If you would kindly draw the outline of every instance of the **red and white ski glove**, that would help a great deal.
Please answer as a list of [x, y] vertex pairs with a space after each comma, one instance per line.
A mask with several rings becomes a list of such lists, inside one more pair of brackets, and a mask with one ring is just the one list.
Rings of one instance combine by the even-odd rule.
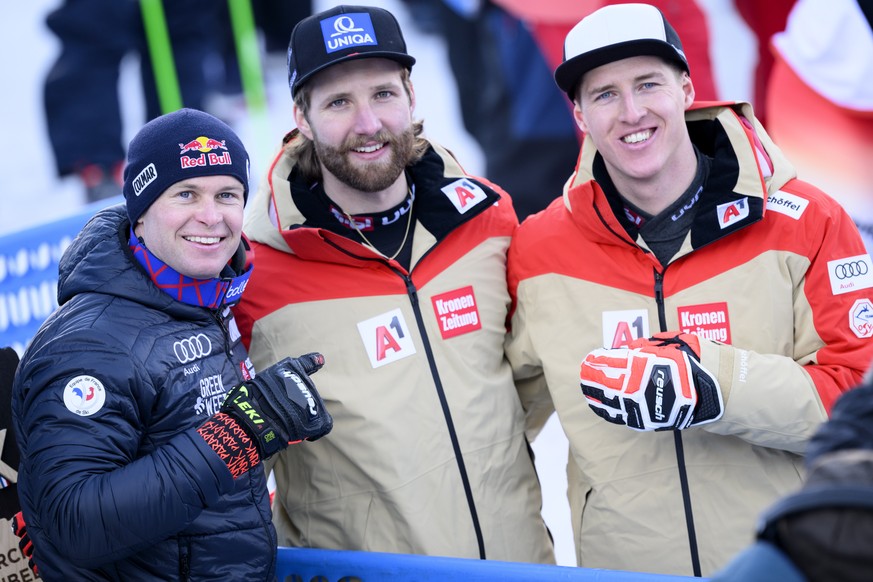
[[607, 421], [641, 431], [678, 430], [715, 421], [722, 417], [724, 405], [720, 387], [715, 376], [700, 365], [700, 346], [698, 336], [673, 332], [658, 334], [651, 338], [634, 340], [625, 348], [595, 349], [586, 356], [581, 365], [580, 377], [582, 390], [592, 410]]

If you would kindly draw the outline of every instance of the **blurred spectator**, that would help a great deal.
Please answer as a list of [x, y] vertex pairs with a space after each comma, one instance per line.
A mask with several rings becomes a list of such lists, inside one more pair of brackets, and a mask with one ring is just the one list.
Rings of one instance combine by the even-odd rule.
[[873, 248], [873, 144], [873, 0], [799, 0], [791, 11], [785, 31], [775, 35], [773, 39], [775, 62], [769, 81], [766, 105], [769, 132], [800, 171], [802, 178], [830, 193], [843, 205], [859, 227], [868, 249]]
[[[121, 175], [125, 153], [121, 107], [118, 86], [121, 61], [127, 54], [134, 53], [140, 56], [142, 83], [147, 121], [161, 114], [139, 2], [126, 1], [108, 2], [101, 0], [64, 0], [61, 6], [47, 15], [46, 24], [60, 42], [60, 54], [48, 73], [44, 86], [44, 102], [46, 123], [59, 177], [77, 174], [84, 184], [88, 202], [121, 194]], [[165, 2], [165, 15], [184, 106], [201, 109], [205, 98], [213, 83], [205, 66], [207, 54], [217, 51], [215, 31], [219, 22], [221, 3], [196, 0], [185, 2]]]
[[[581, 19], [602, 6], [634, 2], [631, 0], [550, 0], [534, 2], [527, 0], [493, 0], [508, 12], [527, 23], [547, 59], [551, 71], [562, 62], [563, 42], [570, 29]], [[672, 24], [681, 38], [694, 79], [697, 100], [714, 100], [718, 97], [710, 54], [711, 39], [706, 14], [696, 0], [651, 0], [646, 3], [657, 7]]]
[[770, 42], [774, 34], [784, 30], [789, 13], [796, 0], [769, 0], [765, 3], [758, 0], [733, 0], [737, 11], [749, 27], [757, 39], [757, 61], [755, 67], [753, 79], [753, 94], [752, 103], [758, 119], [766, 128], [768, 126], [765, 114], [766, 90], [774, 61]]
[[[418, 27], [425, 32], [439, 32], [447, 42], [449, 62], [457, 85], [464, 126], [479, 144], [485, 158], [485, 176], [505, 187], [510, 194], [520, 220], [543, 209], [561, 192], [564, 182], [575, 166], [580, 137], [567, 100], [552, 80], [552, 72], [562, 59], [562, 46], [565, 35], [579, 19], [603, 5], [622, 3], [596, 0], [531, 2], [524, 0], [405, 0]], [[694, 0], [662, 1], [649, 2], [660, 8], [675, 26], [685, 43], [699, 99], [713, 100], [717, 97], [709, 54], [709, 35], [705, 15]]]
[[783, 582], [867, 582], [873, 571], [873, 552], [870, 545], [873, 534], [873, 386], [868, 379], [864, 385], [843, 395], [834, 406], [831, 419], [821, 426], [808, 447], [806, 463], [809, 473], [807, 480], [799, 491], [779, 501], [762, 516], [756, 543], [740, 554], [721, 572], [712, 578], [713, 582], [768, 582], [772, 580]]
[[481, 147], [485, 160], [484, 176], [505, 187], [511, 196], [519, 220], [542, 209], [561, 191], [563, 183], [574, 167], [578, 143], [575, 125], [565, 98], [552, 81], [550, 67], [526, 23], [492, 2], [464, 2], [457, 0], [406, 0], [414, 20], [423, 32], [437, 32], [445, 38], [450, 66], [456, 82], [464, 126]]
[[[264, 60], [263, 67], [265, 75], [278, 75], [283, 96], [287, 94], [287, 48], [291, 33], [296, 23], [312, 13], [313, 0], [295, 0], [291, 2], [271, 0], [251, 0], [254, 22], [261, 36]], [[222, 19], [226, 24], [221, 47], [222, 69], [216, 92], [207, 101], [207, 109], [227, 122], [232, 121], [234, 116], [244, 112], [245, 106], [243, 95], [243, 88], [228, 3], [219, 2]]]

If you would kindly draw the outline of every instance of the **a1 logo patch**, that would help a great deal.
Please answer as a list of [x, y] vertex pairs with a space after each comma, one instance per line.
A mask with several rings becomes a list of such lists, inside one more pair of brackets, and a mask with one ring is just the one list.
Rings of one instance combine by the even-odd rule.
[[443, 187], [441, 190], [457, 209], [459, 213], [463, 214], [475, 206], [480, 202], [486, 199], [486, 194], [479, 186], [470, 180], [466, 179], [460, 179]]
[[732, 202], [723, 204], [717, 206], [717, 214], [720, 228], [724, 229], [748, 217], [749, 215], [749, 209], [748, 198], [743, 198]]
[[377, 368], [417, 353], [416, 352], [409, 329], [399, 308], [358, 323], [357, 326], [373, 368]]
[[607, 311], [602, 313], [603, 347], [608, 349], [613, 348], [626, 347], [632, 340], [650, 337], [648, 314], [648, 310], [624, 310], [622, 311]]
[[437, 295], [432, 298], [432, 303], [442, 338], [447, 339], [481, 329], [481, 323], [475, 297], [472, 286], [462, 288]]

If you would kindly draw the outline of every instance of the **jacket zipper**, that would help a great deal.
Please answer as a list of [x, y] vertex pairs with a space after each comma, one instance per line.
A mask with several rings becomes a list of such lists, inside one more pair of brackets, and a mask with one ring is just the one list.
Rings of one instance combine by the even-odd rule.
[[403, 277], [427, 358], [447, 426], [463, 486], [477, 540], [480, 559], [485, 560], [486, 556], [484, 541], [470, 482], [450, 410], [433, 355], [432, 348], [425, 327], [421, 312], [417, 290], [408, 274], [397, 272]]
[[[213, 316], [222, 331], [224, 338], [224, 350], [228, 360], [236, 372], [237, 376], [235, 386], [243, 382], [245, 378], [241, 376], [240, 365], [246, 366], [244, 362], [236, 362], [232, 346], [235, 345], [231, 340], [229, 327], [226, 323], [232, 315], [226, 319], [223, 315], [224, 308], [220, 311], [213, 311]], [[277, 540], [269, 518], [265, 519], [258, 508], [256, 508], [266, 537], [271, 543], [275, 544]], [[247, 476], [249, 485], [253, 498], [256, 498], [258, 493], [255, 489], [256, 480], [249, 474]], [[275, 553], [273, 553], [271, 565], [271, 570], [275, 571], [276, 557]], [[187, 577], [187, 570], [189, 565], [187, 563], [183, 566], [186, 568], [185, 574]], [[252, 467], [249, 472], [257, 470], [257, 467]], [[188, 579], [183, 576], [183, 580]]]
[[[701, 577], [700, 561], [693, 515], [690, 490], [685, 462], [684, 447], [681, 430], [673, 430], [674, 441], [677, 463], [686, 522], [693, 573], [694, 577]], [[666, 313], [663, 286], [663, 279], [666, 268], [661, 272], [654, 268], [654, 291], [658, 314], [660, 332], [667, 332]]]
[[190, 575], [190, 548], [186, 539], [181, 539], [180, 544], [179, 573], [181, 582], [188, 582]]

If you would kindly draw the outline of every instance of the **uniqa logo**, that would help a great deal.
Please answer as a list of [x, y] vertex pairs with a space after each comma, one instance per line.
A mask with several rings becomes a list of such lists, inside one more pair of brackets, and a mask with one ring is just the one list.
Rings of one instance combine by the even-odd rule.
[[[345, 14], [337, 17], [332, 22], [328, 20], [322, 21], [322, 30], [327, 52], [334, 52], [344, 48], [365, 45], [376, 45], [375, 34], [369, 15], [365, 13], [356, 13], [354, 14]], [[353, 18], [353, 16], [358, 18], [357, 23]]]
[[203, 333], [182, 340], [174, 342], [173, 347], [174, 353], [181, 364], [185, 364], [204, 357], [210, 354], [212, 347], [211, 342], [207, 336]]
[[349, 16], [340, 16], [335, 20], [333, 25], [336, 32], [330, 36], [334, 37], [359, 32], [364, 32], [363, 27], [356, 27], [353, 19]]

